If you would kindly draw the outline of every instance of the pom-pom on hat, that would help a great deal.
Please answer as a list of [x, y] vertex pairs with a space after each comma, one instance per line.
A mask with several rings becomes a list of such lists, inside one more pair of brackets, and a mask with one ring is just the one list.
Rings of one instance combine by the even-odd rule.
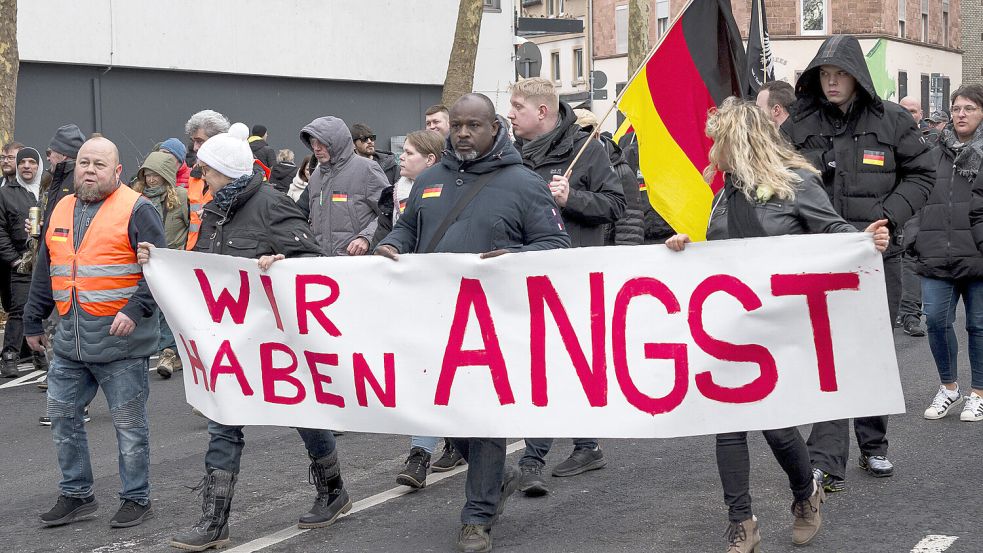
[[253, 153], [247, 141], [249, 136], [249, 128], [242, 123], [235, 123], [230, 128], [228, 132], [215, 135], [206, 141], [199, 149], [197, 155], [198, 159], [209, 167], [230, 178], [236, 179], [253, 173]]

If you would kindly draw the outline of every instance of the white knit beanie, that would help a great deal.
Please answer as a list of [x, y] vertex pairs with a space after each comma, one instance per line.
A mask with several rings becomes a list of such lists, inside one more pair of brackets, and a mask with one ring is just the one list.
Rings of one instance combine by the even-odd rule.
[[235, 179], [253, 173], [253, 153], [247, 141], [249, 134], [249, 130], [244, 123], [234, 123], [227, 133], [218, 134], [208, 139], [198, 150], [197, 157], [209, 167], [228, 177]]

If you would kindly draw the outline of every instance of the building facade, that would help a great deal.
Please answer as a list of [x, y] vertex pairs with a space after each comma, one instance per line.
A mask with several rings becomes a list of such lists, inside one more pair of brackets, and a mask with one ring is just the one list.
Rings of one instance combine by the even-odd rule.
[[[183, 124], [192, 113], [207, 108], [222, 112], [234, 121], [266, 125], [273, 148], [292, 148], [300, 159], [309, 152], [298, 139], [301, 127], [317, 116], [337, 115], [349, 123], [367, 123], [379, 136], [379, 149], [390, 149], [392, 139], [422, 128], [425, 108], [439, 101], [456, 25], [458, 0], [431, 0], [423, 13], [417, 3], [387, 0], [360, 3], [299, 0], [272, 5], [264, 0], [174, 0], [164, 3], [105, 0], [20, 0], [18, 4], [18, 41], [21, 63], [18, 84], [15, 137], [23, 143], [44, 148], [58, 126], [76, 122], [85, 133], [100, 132], [118, 144], [126, 173], [132, 175], [154, 144], [168, 137], [184, 137]], [[514, 79], [514, 0], [486, 2], [476, 63], [474, 89], [490, 96], [502, 112], [508, 108], [508, 86]]]
[[[963, 81], [962, 26], [966, 21], [959, 0], [875, 0], [866, 3], [849, 0], [766, 0], [767, 23], [774, 57], [776, 78], [793, 84], [814, 56], [825, 39], [832, 34], [850, 34], [859, 38], [882, 96], [895, 102], [908, 95], [920, 100], [926, 113], [949, 106], [948, 95]], [[627, 79], [627, 0], [593, 0], [593, 22], [594, 66], [609, 75], [609, 99], [615, 98]], [[653, 46], [685, 5], [685, 0], [655, 0], [649, 13], [650, 42]], [[736, 0], [733, 5], [736, 21], [745, 38], [749, 27], [751, 0]], [[594, 102], [594, 110], [602, 114], [610, 104], [610, 100]], [[612, 116], [603, 126], [607, 131], [617, 128], [618, 120]], [[875, 48], [881, 49], [878, 56], [871, 53]], [[965, 0], [979, 4], [982, 0]]]
[[550, 79], [556, 87], [562, 99], [576, 106], [589, 99], [591, 61], [587, 29], [589, 0], [521, 0], [521, 17], [578, 20], [583, 23], [583, 29], [579, 32], [541, 35], [530, 35], [527, 39], [538, 46], [543, 61], [538, 76]]
[[961, 35], [963, 55], [963, 82], [970, 83], [983, 84], [983, 0], [963, 0], [961, 4], [962, 14], [961, 21], [962, 31]]

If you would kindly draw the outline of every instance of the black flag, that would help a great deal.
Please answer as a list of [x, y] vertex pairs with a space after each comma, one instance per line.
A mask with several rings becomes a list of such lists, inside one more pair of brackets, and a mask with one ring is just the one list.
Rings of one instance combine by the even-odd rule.
[[764, 82], [775, 80], [773, 59], [768, 31], [764, 0], [752, 0], [752, 8], [750, 20], [750, 28], [748, 37], [747, 54], [748, 95], [753, 100]]

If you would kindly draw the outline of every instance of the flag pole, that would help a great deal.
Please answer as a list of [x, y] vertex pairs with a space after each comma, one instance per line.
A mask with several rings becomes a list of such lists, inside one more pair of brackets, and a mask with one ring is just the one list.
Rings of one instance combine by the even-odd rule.
[[759, 35], [761, 46], [761, 60], [763, 73], [762, 74], [762, 83], [767, 82], [767, 55], [765, 51], [765, 43], [764, 30], [762, 22], [762, 14], [764, 7], [764, 0], [755, 0], [758, 4], [757, 16], [759, 29]]
[[[661, 45], [670, 32], [680, 20], [690, 6], [695, 0], [688, 0], [684, 6], [675, 17], [665, 33], [658, 39], [654, 47], [649, 52], [631, 77], [614, 100], [604, 116], [599, 120], [596, 128], [599, 129], [615, 109], [632, 82], [635, 80], [645, 67], [646, 63]], [[564, 178], [569, 179], [574, 167], [590, 143], [590, 140], [586, 140], [564, 174]]]

